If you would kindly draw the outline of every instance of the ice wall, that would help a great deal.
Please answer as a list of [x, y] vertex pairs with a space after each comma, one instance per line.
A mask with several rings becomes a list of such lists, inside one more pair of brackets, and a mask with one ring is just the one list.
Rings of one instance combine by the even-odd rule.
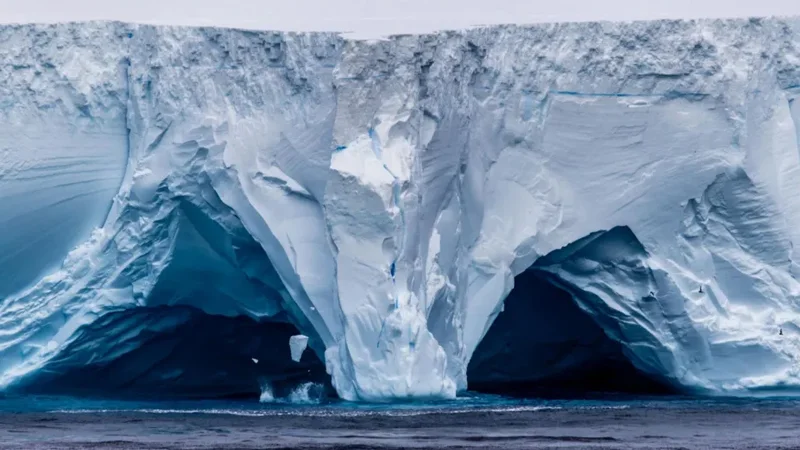
[[0, 288], [0, 382], [11, 387], [67, 353], [81, 328], [122, 309], [185, 305], [212, 315], [289, 319], [323, 358], [339, 396], [359, 401], [452, 396], [466, 387], [467, 364], [513, 287], [513, 278], [533, 265], [572, 297], [638, 369], [690, 390], [732, 391], [796, 386], [800, 337], [795, 248], [800, 238], [800, 165], [797, 90], [800, 80], [797, 20], [725, 20], [494, 27], [366, 42], [347, 40], [333, 34], [300, 34], [141, 26], [103, 23], [5, 27], [0, 32], [3, 125], [0, 200], [4, 212]]

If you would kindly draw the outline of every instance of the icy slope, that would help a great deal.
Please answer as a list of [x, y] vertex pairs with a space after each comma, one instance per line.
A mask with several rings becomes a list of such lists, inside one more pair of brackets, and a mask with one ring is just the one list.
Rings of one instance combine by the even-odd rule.
[[[114, 330], [142, 329], [123, 322], [143, 316], [120, 311], [145, 307], [192, 307], [210, 315], [292, 322], [324, 362], [339, 396], [370, 401], [416, 397], [451, 397], [466, 387], [467, 365], [513, 287], [513, 277], [529, 269], [572, 296], [572, 301], [607, 335], [638, 370], [680, 388], [725, 391], [797, 386], [800, 355], [800, 289], [794, 248], [800, 244], [800, 103], [795, 102], [800, 84], [800, 23], [787, 19], [500, 27], [363, 42], [326, 34], [288, 34], [107, 24], [4, 27], [0, 32], [3, 128], [0, 191], [2, 218], [0, 296], [0, 382], [10, 388], [36, 380], [37, 374], [83, 365], [87, 336], [115, 313]], [[530, 308], [546, 317], [568, 308]], [[545, 342], [569, 342], [575, 330]], [[535, 351], [520, 356], [535, 361], [546, 356]], [[101, 341], [95, 357], [112, 351]], [[275, 342], [285, 354], [289, 342]]]

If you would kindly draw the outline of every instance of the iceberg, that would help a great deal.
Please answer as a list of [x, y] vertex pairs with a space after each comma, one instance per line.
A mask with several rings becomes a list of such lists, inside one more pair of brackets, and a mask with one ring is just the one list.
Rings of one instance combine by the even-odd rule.
[[303, 335], [296, 335], [289, 338], [289, 346], [290, 350], [291, 358], [294, 362], [300, 362], [303, 354], [307, 347], [308, 343], [308, 337]]
[[329, 380], [339, 397], [360, 402], [453, 397], [470, 387], [564, 379], [613, 362], [613, 377], [633, 377], [685, 392], [742, 393], [800, 387], [800, 254], [800, 101], [800, 21], [791, 18], [497, 26], [361, 41], [330, 33], [287, 33], [106, 23], [0, 26], [0, 212], [0, 389], [34, 391], [135, 389], [203, 395], [301, 391]]

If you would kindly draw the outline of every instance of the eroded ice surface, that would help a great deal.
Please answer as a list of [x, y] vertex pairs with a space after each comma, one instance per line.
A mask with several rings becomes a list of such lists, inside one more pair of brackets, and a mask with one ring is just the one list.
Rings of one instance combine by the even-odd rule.
[[[800, 102], [800, 23], [793, 20], [737, 20], [497, 27], [373, 41], [349, 41], [333, 34], [290, 34], [101, 23], [0, 28], [1, 83], [0, 192], [0, 383], [9, 388], [34, 385], [45, 374], [64, 373], [93, 361], [139, 366], [146, 379], [185, 383], [157, 364], [167, 356], [143, 349], [142, 332], [164, 328], [149, 312], [188, 308], [215, 317], [292, 325], [281, 332], [257, 331], [284, 359], [269, 358], [260, 345], [242, 351], [243, 370], [301, 370], [288, 356], [287, 337], [299, 331], [325, 366], [340, 397], [356, 400], [451, 397], [467, 386], [467, 365], [499, 313], [518, 275], [528, 270], [566, 294], [537, 298], [527, 309], [534, 323], [568, 323], [569, 314], [596, 327], [585, 333], [532, 330], [522, 364], [508, 366], [508, 377], [551, 370], [551, 345], [608, 337], [605, 347], [643, 373], [679, 388], [727, 392], [797, 386], [800, 343], [796, 246], [800, 243]], [[557, 356], [565, 368], [593, 359], [583, 347]], [[486, 379], [502, 381], [503, 373], [483, 365]], [[207, 363], [196, 373], [214, 379]], [[185, 324], [189, 315], [164, 315]], [[544, 297], [550, 288], [528, 294]]]

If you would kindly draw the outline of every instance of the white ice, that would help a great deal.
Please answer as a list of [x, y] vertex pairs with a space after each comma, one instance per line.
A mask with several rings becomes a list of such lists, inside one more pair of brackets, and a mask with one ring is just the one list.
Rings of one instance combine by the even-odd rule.
[[300, 361], [303, 354], [307, 347], [308, 343], [308, 337], [304, 335], [295, 335], [290, 337], [289, 343], [291, 358], [293, 361], [298, 362]]

